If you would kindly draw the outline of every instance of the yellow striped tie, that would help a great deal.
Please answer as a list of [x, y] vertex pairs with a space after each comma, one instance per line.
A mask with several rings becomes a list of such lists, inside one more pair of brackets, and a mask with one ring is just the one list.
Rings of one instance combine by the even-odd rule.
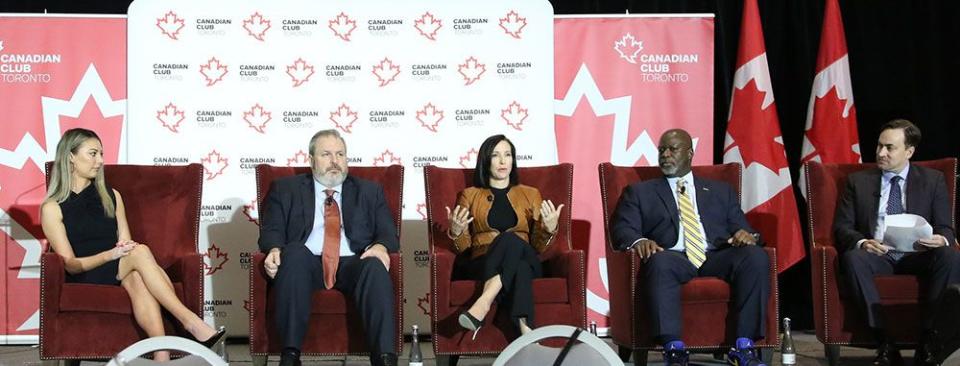
[[679, 207], [681, 223], [684, 229], [684, 244], [686, 255], [695, 267], [699, 268], [706, 259], [704, 240], [701, 236], [700, 225], [700, 221], [695, 211], [690, 197], [684, 188], [684, 180], [680, 178], [677, 182]]

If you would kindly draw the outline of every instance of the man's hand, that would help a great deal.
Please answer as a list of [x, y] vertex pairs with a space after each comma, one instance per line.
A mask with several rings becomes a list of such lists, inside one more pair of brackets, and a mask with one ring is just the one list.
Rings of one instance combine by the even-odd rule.
[[374, 257], [380, 260], [384, 265], [388, 272], [389, 271], [390, 265], [390, 259], [389, 254], [385, 246], [381, 244], [373, 244], [369, 249], [365, 251], [361, 254], [360, 259], [364, 259], [368, 257]]
[[861, 243], [861, 249], [868, 251], [870, 253], [880, 256], [884, 255], [888, 252], [889, 248], [878, 241], [872, 239], [868, 239]]
[[934, 234], [931, 238], [918, 240], [918, 243], [927, 248], [932, 249], [941, 247], [947, 245], [947, 241], [946, 238], [938, 234]]
[[264, 267], [267, 274], [271, 279], [275, 278], [279, 267], [281, 263], [280, 256], [280, 248], [272, 248], [268, 254], [264, 262]]
[[643, 260], [645, 260], [649, 258], [655, 254], [664, 250], [661, 246], [658, 245], [655, 241], [647, 239], [643, 239], [633, 247], [639, 257]]
[[757, 239], [753, 234], [749, 233], [742, 229], [740, 229], [730, 238], [728, 239], [728, 243], [735, 247], [739, 247], [747, 245], [756, 245]]

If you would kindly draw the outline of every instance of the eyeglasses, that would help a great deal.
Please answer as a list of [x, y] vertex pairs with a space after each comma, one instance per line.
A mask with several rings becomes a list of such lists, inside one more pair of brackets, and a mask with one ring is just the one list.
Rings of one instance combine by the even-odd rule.
[[659, 146], [657, 151], [661, 154], [668, 150], [673, 154], [677, 154], [681, 151], [690, 149], [690, 147], [679, 145], [676, 145], [672, 146]]

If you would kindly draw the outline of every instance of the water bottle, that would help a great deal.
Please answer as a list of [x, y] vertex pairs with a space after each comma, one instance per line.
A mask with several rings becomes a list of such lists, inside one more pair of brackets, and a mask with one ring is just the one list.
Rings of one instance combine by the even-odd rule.
[[790, 318], [783, 318], [783, 332], [781, 344], [781, 365], [796, 365], [796, 355], [793, 341], [790, 328]]
[[412, 325], [412, 340], [411, 347], [409, 355], [409, 366], [423, 366], [423, 357], [420, 349], [419, 338], [419, 332], [418, 325]]
[[597, 325], [596, 321], [591, 320], [589, 326], [589, 332], [595, 336], [597, 336]]

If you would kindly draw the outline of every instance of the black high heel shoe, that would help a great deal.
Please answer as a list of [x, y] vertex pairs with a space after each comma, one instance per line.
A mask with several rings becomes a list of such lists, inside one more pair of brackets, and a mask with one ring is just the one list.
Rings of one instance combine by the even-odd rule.
[[199, 343], [205, 347], [211, 348], [219, 343], [224, 340], [226, 334], [226, 330], [224, 326], [220, 326], [216, 333], [206, 340], [202, 341], [197, 340], [197, 343]]
[[477, 319], [468, 312], [464, 311], [459, 314], [458, 320], [459, 324], [466, 329], [473, 331], [473, 335], [471, 340], [475, 340], [477, 334], [479, 330], [482, 326], [482, 321]]

